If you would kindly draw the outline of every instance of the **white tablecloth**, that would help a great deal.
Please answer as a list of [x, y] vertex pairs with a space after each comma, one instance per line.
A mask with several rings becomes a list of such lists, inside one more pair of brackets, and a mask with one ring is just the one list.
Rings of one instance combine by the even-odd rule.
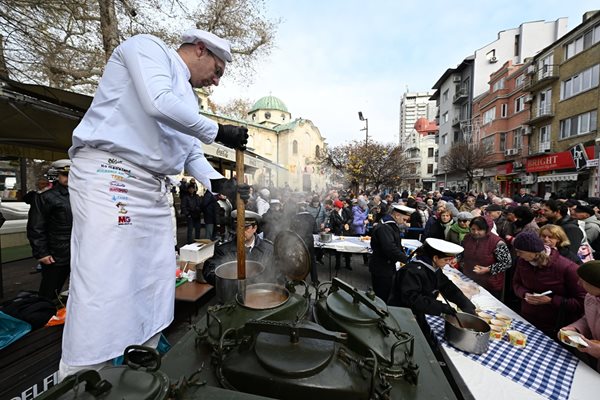
[[[443, 344], [440, 348], [447, 356], [458, 372], [470, 391], [476, 399], [504, 399], [508, 400], [533, 399], [545, 399], [543, 397], [508, 378], [507, 378], [469, 358], [449, 345]], [[587, 400], [600, 397], [600, 375], [583, 362], [579, 362], [574, 375], [569, 399]], [[494, 309], [498, 312], [506, 314], [515, 320], [525, 321], [522, 317], [515, 313], [480, 286], [480, 293], [472, 298], [473, 302], [485, 309]], [[463, 275], [447, 266], [444, 271], [447, 275], [454, 274]]]

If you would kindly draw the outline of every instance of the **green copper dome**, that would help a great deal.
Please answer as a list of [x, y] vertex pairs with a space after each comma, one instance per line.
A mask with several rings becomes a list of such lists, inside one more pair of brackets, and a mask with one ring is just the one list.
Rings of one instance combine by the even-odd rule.
[[279, 98], [272, 96], [265, 96], [258, 100], [252, 107], [249, 111], [249, 113], [253, 112], [257, 110], [277, 110], [287, 112], [289, 112], [285, 104]]

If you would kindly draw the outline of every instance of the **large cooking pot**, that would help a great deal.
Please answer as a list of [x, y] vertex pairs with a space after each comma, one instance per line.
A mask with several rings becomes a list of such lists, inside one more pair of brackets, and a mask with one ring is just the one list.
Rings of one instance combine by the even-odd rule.
[[238, 291], [236, 298], [237, 302], [244, 307], [256, 310], [263, 310], [275, 308], [286, 303], [290, 295], [289, 291], [284, 287], [280, 285], [271, 283], [258, 283], [246, 286], [245, 291]]
[[237, 259], [220, 265], [215, 270], [215, 283], [217, 300], [221, 303], [226, 303], [234, 300], [239, 290], [240, 285], [242, 288], [250, 284], [255, 283], [260, 281], [260, 275], [265, 269], [264, 265], [256, 261], [246, 260], [246, 280], [239, 280], [237, 277]]
[[482, 354], [487, 352], [489, 346], [490, 332], [490, 326], [482, 319], [473, 315], [465, 313], [457, 313], [459, 319], [463, 327], [461, 328], [455, 316], [451, 315], [445, 315], [445, 339], [453, 346], [468, 353]]

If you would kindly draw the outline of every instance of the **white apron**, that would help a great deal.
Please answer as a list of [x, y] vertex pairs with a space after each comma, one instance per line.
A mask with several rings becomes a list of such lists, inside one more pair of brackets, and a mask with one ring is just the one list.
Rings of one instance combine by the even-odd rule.
[[168, 188], [164, 177], [158, 177], [137, 166], [99, 150], [84, 148], [78, 150], [73, 158], [69, 176], [69, 188], [73, 217], [73, 228], [71, 240], [71, 265], [70, 288], [63, 339], [62, 362], [73, 366], [97, 364], [121, 355], [127, 345], [143, 343], [169, 325], [173, 319], [175, 286], [174, 282], [175, 258], [170, 210], [167, 197]]

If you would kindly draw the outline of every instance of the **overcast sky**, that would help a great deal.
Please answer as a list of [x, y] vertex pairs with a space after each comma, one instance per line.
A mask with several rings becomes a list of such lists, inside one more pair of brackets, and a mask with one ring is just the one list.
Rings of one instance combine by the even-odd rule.
[[495, 40], [499, 31], [517, 27], [524, 22], [540, 20], [553, 21], [560, 17], [568, 17], [568, 29], [579, 25], [583, 12], [600, 8], [598, 0], [508, 0], [500, 3], [493, 1], [460, 1], [424, 0], [420, 1], [316, 0], [265, 0], [268, 15], [282, 19], [276, 38], [276, 47], [268, 58], [259, 64], [252, 84], [248, 86], [237, 85], [224, 78], [212, 97], [218, 103], [225, 103], [231, 98], [246, 97], [253, 101], [270, 94], [279, 98], [286, 104], [294, 119], [300, 117], [312, 120], [331, 146], [351, 140], [364, 140], [364, 122], [359, 121], [357, 113], [361, 111], [369, 120], [369, 136], [381, 142], [397, 142], [399, 127], [399, 103], [404, 91], [428, 91], [447, 68], [454, 67], [477, 49]]

